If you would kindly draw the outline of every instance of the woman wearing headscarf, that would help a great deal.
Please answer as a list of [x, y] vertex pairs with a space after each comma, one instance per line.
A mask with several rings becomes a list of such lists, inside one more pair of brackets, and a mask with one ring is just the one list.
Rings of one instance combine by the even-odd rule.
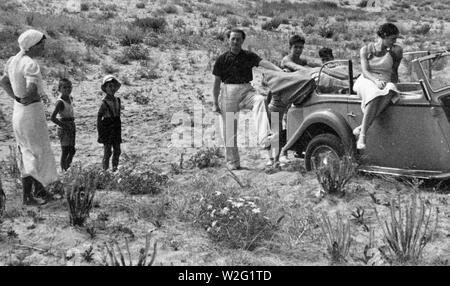
[[41, 95], [43, 95], [42, 78], [39, 65], [32, 58], [42, 56], [44, 50], [45, 36], [42, 32], [36, 30], [30, 29], [21, 34], [18, 39], [20, 49], [19, 53], [9, 59], [6, 64], [3, 77], [1, 79], [0, 84], [4, 89], [8, 95], [14, 99], [13, 115], [12, 120], [14, 133], [19, 152], [19, 160], [18, 164], [21, 171], [23, 187], [23, 203], [27, 205], [35, 205], [45, 203], [42, 199], [34, 197], [32, 193], [33, 185], [37, 196], [44, 196], [48, 195], [45, 191], [44, 187], [57, 180], [56, 164], [54, 156], [51, 148], [48, 129], [43, 104], [41, 101]]

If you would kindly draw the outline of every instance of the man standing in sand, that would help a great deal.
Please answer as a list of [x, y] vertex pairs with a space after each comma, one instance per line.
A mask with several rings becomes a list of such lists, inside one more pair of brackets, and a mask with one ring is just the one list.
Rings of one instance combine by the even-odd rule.
[[[258, 136], [258, 144], [262, 145], [267, 138], [269, 130], [269, 125], [264, 96], [257, 94], [255, 90], [250, 83], [253, 79], [252, 67], [260, 67], [277, 71], [282, 71], [280, 68], [266, 60], [261, 59], [258, 55], [250, 51], [241, 49], [246, 36], [243, 30], [237, 29], [232, 29], [228, 35], [228, 42], [230, 49], [226, 52], [218, 57], [216, 61], [212, 72], [215, 77], [213, 88], [213, 98], [214, 102], [213, 111], [222, 115], [223, 125], [223, 133], [225, 145], [225, 155], [227, 163], [227, 167], [233, 170], [240, 169], [240, 162], [237, 144], [237, 118], [238, 112], [242, 109], [252, 109]], [[219, 92], [221, 96], [219, 105]]]

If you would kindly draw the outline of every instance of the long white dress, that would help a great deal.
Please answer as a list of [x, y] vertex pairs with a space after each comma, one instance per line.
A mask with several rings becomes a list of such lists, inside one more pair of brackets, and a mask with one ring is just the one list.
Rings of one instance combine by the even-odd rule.
[[[12, 115], [13, 129], [19, 151], [19, 158], [18, 163], [22, 177], [31, 176], [43, 184], [44, 187], [58, 179], [55, 159], [51, 148], [48, 129], [43, 104], [41, 101], [30, 104], [26, 106], [14, 100], [13, 117]], [[25, 55], [20, 57], [13, 57], [9, 59], [5, 67], [5, 74], [9, 77], [13, 91], [15, 96], [21, 98], [25, 97], [27, 84], [34, 83], [37, 85], [39, 94], [43, 94], [42, 79], [39, 66], [36, 61]]]

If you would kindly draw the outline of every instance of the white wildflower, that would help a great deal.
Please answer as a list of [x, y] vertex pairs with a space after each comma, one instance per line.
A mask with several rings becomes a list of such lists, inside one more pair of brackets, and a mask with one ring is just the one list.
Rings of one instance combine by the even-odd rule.
[[215, 227], [215, 226], [217, 223], [217, 221], [213, 221], [211, 225], [211, 227]]
[[207, 207], [208, 211], [210, 208], [211, 210], [213, 206], [212, 205], [208, 205]]
[[220, 212], [220, 214], [225, 215], [229, 212], [229, 208], [228, 207], [224, 207]]
[[233, 207], [239, 208], [243, 206], [245, 204], [241, 202], [232, 202]]
[[256, 214], [260, 213], [260, 209], [259, 208], [255, 208], [251, 210], [253, 211], [252, 212]]
[[215, 195], [219, 196], [219, 195], [223, 194], [219, 191], [215, 191]]

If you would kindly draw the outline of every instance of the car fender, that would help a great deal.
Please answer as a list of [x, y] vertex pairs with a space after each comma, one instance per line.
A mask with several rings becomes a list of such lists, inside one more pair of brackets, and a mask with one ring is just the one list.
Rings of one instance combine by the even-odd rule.
[[327, 126], [333, 130], [342, 141], [346, 149], [350, 151], [351, 153], [355, 153], [356, 142], [351, 129], [342, 115], [330, 109], [313, 112], [308, 115], [294, 133], [293, 135], [287, 142], [283, 149], [283, 150], [288, 150], [300, 139], [305, 135], [305, 131], [311, 126], [315, 124], [323, 124]]

